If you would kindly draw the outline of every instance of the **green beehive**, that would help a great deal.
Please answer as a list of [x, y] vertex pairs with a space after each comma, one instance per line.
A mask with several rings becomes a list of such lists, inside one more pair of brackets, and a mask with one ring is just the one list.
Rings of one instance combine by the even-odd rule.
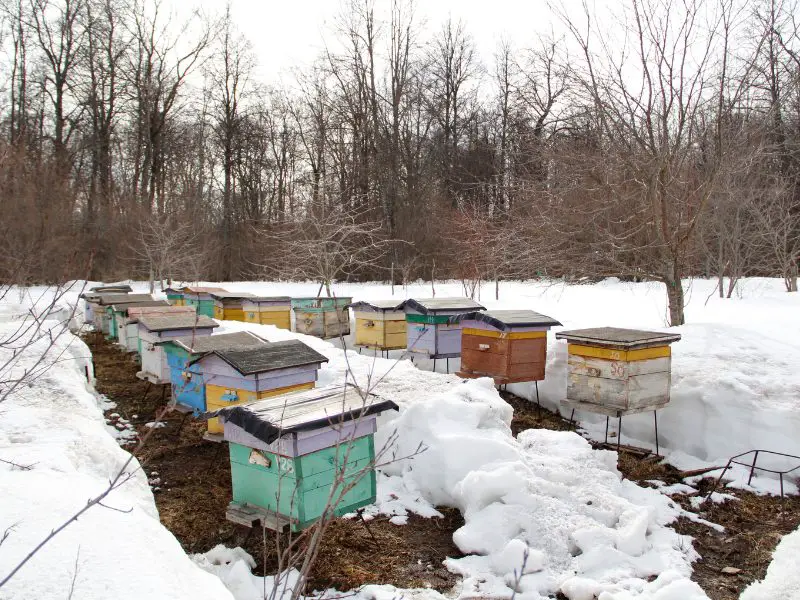
[[352, 386], [330, 386], [225, 408], [214, 413], [223, 423], [225, 440], [229, 441], [233, 496], [226, 515], [229, 520], [249, 527], [259, 522], [267, 529], [301, 531], [320, 519], [328, 505], [331, 518], [375, 502], [376, 488], [374, 435], [378, 413], [399, 407], [392, 402], [370, 395], [365, 401]]

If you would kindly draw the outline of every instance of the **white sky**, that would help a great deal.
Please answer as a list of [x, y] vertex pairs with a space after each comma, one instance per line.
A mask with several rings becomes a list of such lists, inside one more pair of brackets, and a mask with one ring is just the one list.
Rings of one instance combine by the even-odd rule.
[[[332, 29], [342, 6], [339, 0], [231, 0], [233, 17], [237, 26], [253, 45], [258, 61], [259, 78], [266, 83], [272, 83], [282, 76], [288, 77], [288, 70], [311, 62], [323, 48], [323, 38], [333, 39]], [[551, 15], [545, 0], [417, 0], [415, 4], [415, 20], [425, 23], [425, 32], [429, 34], [437, 31], [448, 16], [464, 22], [467, 32], [474, 38], [481, 60], [488, 65], [500, 38], [505, 36], [517, 46], [534, 45], [538, 35], [552, 31], [562, 32], [563, 28]], [[170, 4], [181, 11], [191, 4], [199, 4], [206, 12], [220, 14], [225, 10], [226, 0], [170, 0]], [[388, 0], [376, 0], [376, 9], [390, 6]], [[565, 4], [579, 6], [578, 0], [565, 0]]]

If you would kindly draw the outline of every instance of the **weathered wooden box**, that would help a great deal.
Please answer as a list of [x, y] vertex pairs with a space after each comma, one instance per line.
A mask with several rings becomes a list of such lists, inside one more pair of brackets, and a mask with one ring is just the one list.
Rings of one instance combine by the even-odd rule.
[[[287, 393], [313, 388], [316, 382], [318, 369], [329, 359], [298, 340], [276, 341], [253, 348], [238, 350], [213, 350], [189, 362], [189, 366], [198, 364], [203, 373], [207, 410], [211, 411]], [[222, 434], [222, 424], [214, 417], [208, 421], [208, 434]]]
[[227, 512], [228, 519], [251, 527], [259, 520], [263, 527], [275, 530], [301, 531], [316, 522], [327, 508], [333, 518], [375, 502], [376, 487], [374, 435], [377, 415], [383, 411], [399, 409], [395, 403], [370, 395], [364, 400], [354, 388], [337, 386], [316, 389], [240, 406], [222, 409], [217, 413], [224, 424], [224, 437], [229, 443], [233, 497]]
[[407, 343], [406, 332], [406, 316], [402, 308], [402, 303], [395, 300], [379, 301], [361, 301], [353, 303], [347, 306], [353, 311], [355, 322], [355, 345], [380, 350], [387, 350], [404, 349]]
[[495, 311], [468, 313], [454, 317], [453, 321], [462, 324], [461, 370], [457, 374], [464, 378], [492, 377], [497, 384], [544, 380], [547, 346], [547, 331], [553, 326], [562, 325], [558, 321], [530, 310], [499, 310]]
[[128, 309], [132, 307], [167, 307], [170, 305], [164, 300], [148, 300], [150, 301], [116, 303], [110, 306], [106, 307], [109, 317], [109, 330], [108, 339], [116, 341], [118, 344], [126, 346], [126, 339], [125, 326]]
[[243, 304], [244, 300], [255, 297], [254, 295], [246, 292], [214, 292], [210, 294], [214, 304], [214, 318], [222, 320], [226, 320], [245, 321], [244, 315]]
[[184, 304], [188, 306], [194, 306], [198, 314], [210, 317], [214, 317], [214, 300], [211, 295], [213, 293], [228, 292], [225, 289], [216, 287], [184, 287], [183, 292]]
[[196, 414], [206, 411], [205, 381], [202, 364], [193, 361], [205, 354], [217, 350], [243, 350], [266, 345], [267, 341], [250, 332], [236, 332], [224, 334], [196, 337], [178, 338], [157, 343], [163, 348], [170, 371], [170, 380], [173, 400], [176, 405], [190, 409]]
[[557, 332], [555, 338], [567, 340], [568, 344], [568, 377], [567, 398], [561, 402], [568, 407], [618, 417], [634, 413], [655, 410], [666, 405], [670, 399], [671, 369], [671, 344], [681, 339], [681, 335], [656, 332], [607, 327]]
[[154, 298], [149, 294], [139, 294], [114, 293], [110, 294], [100, 294], [97, 298], [93, 300], [93, 324], [96, 330], [102, 332], [105, 336], [109, 336], [111, 331], [111, 324], [112, 316], [108, 308], [114, 304], [125, 303], [145, 302], [154, 301]]
[[291, 298], [287, 296], [281, 297], [257, 297], [243, 299], [242, 305], [242, 309], [244, 313], [244, 321], [248, 322], [274, 326], [282, 329], [291, 330]]
[[139, 336], [139, 319], [142, 315], [149, 314], [155, 315], [166, 314], [196, 314], [195, 308], [187, 306], [157, 306], [145, 307], [133, 306], [128, 308], [126, 317], [124, 319], [124, 330], [125, 328], [124, 345], [121, 337], [120, 344], [124, 346], [128, 352], [135, 352], [141, 355], [141, 344]]
[[169, 339], [204, 336], [211, 335], [213, 328], [220, 326], [216, 321], [204, 315], [199, 315], [192, 313], [177, 314], [147, 314], [140, 316], [138, 324], [141, 353], [141, 370], [136, 375], [141, 379], [145, 379], [156, 384], [170, 383], [170, 375], [169, 366], [162, 348], [158, 343]]
[[293, 298], [291, 302], [295, 317], [295, 331], [324, 339], [350, 334], [350, 320], [349, 311], [347, 307], [352, 301], [351, 297], [324, 298], [320, 297], [309, 297], [307, 298]]
[[422, 355], [433, 359], [446, 358], [455, 358], [461, 356], [461, 341], [462, 327], [460, 323], [451, 322], [451, 318], [458, 315], [486, 309], [481, 305], [470, 298], [462, 297], [415, 299], [408, 299], [401, 305], [406, 315], [407, 333], [407, 348], [410, 353]]

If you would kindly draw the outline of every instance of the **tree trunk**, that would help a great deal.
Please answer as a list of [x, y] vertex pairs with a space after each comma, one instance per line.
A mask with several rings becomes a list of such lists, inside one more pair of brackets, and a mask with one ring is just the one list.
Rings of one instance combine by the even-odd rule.
[[669, 315], [669, 326], [673, 327], [685, 324], [684, 301], [684, 293], [680, 279], [668, 280], [664, 282], [667, 287], [667, 292]]
[[787, 292], [798, 292], [798, 267], [797, 263], [792, 263], [787, 271], [785, 278], [785, 283]]

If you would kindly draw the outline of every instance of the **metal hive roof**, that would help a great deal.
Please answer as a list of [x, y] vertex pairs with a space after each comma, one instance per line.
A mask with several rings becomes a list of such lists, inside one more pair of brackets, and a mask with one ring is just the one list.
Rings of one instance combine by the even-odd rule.
[[402, 303], [402, 308], [410, 308], [418, 311], [424, 314], [433, 313], [440, 311], [446, 311], [461, 310], [468, 311], [485, 310], [485, 307], [471, 299], [466, 297], [443, 297], [441, 298], [433, 298], [409, 299]]
[[166, 307], [170, 306], [168, 302], [164, 300], [149, 300], [145, 301], [121, 302], [114, 303], [111, 307], [113, 311], [126, 311], [131, 308], [150, 307], [157, 307], [161, 306]]
[[680, 334], [674, 334], [652, 331], [637, 330], [612, 327], [602, 327], [556, 332], [556, 339], [564, 339], [571, 343], [585, 344], [627, 350], [666, 345], [681, 340]]
[[209, 415], [219, 415], [222, 420], [236, 425], [263, 442], [270, 444], [285, 434], [320, 428], [343, 423], [388, 410], [398, 410], [398, 406], [393, 402], [372, 394], [367, 395], [363, 398], [357, 389], [349, 385], [319, 388], [280, 396], [247, 404], [224, 408]]
[[362, 300], [347, 305], [348, 308], [358, 309], [359, 308], [370, 308], [382, 311], [390, 311], [401, 310], [405, 301], [391, 300], [370, 300], [372, 301]]
[[248, 292], [229, 292], [225, 291], [223, 292], [211, 292], [210, 294], [212, 298], [224, 300], [225, 299], [248, 299], [253, 298], [256, 296]]
[[558, 326], [562, 325], [560, 322], [550, 317], [531, 310], [495, 310], [497, 311], [473, 312], [458, 315], [452, 318], [452, 322], [475, 321], [484, 322], [500, 330], [505, 330], [517, 327]]
[[151, 294], [134, 294], [113, 293], [109, 294], [100, 294], [92, 300], [103, 306], [106, 306], [121, 303], [129, 303], [155, 301]]
[[110, 293], [120, 293], [131, 292], [132, 290], [131, 285], [121, 284], [117, 285], [111, 284], [106, 285], [102, 285], [91, 287], [90, 292], [101, 293], [105, 292]]

